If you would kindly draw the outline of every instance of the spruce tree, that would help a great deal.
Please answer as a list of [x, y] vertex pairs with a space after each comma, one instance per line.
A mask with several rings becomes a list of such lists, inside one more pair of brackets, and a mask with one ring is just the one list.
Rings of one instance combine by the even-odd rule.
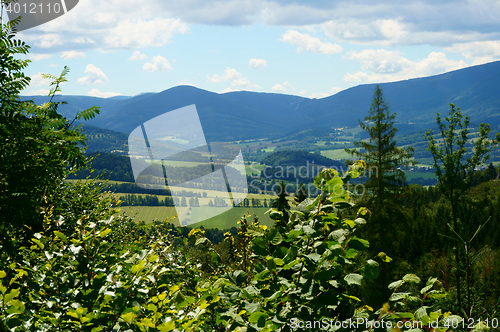
[[[372, 212], [370, 232], [370, 245], [372, 253], [385, 252], [391, 255], [399, 243], [398, 229], [406, 231], [405, 225], [400, 222], [406, 220], [398, 202], [400, 195], [405, 184], [404, 172], [397, 167], [409, 164], [409, 160], [413, 155], [413, 148], [397, 148], [395, 137], [397, 130], [393, 125], [397, 114], [389, 112], [389, 105], [385, 100], [381, 87], [376, 85], [369, 113], [363, 121], [359, 120], [360, 127], [369, 134], [369, 139], [356, 142], [353, 142], [356, 148], [352, 149], [344, 149], [350, 154], [363, 160], [367, 163], [367, 170], [368, 180], [364, 183], [366, 196], [363, 197], [364, 203]], [[385, 287], [379, 287], [388, 283], [389, 273], [386, 268], [381, 271], [381, 283], [377, 285], [372, 285], [372, 291], [370, 295], [373, 301], [378, 302], [390, 295]]]
[[369, 113], [364, 119], [364, 121], [359, 120], [359, 124], [362, 129], [370, 135], [369, 141], [364, 140], [353, 142], [356, 148], [352, 149], [345, 149], [348, 153], [365, 161], [368, 167], [368, 174], [369, 178], [364, 185], [368, 192], [372, 193], [372, 198], [376, 198], [378, 203], [382, 204], [384, 200], [389, 199], [400, 192], [405, 183], [404, 172], [398, 169], [398, 166], [409, 165], [409, 160], [413, 155], [413, 148], [400, 148], [396, 146], [395, 135], [398, 129], [394, 127], [394, 121], [396, 117], [395, 113], [389, 113], [389, 104], [385, 101], [382, 90], [377, 84], [373, 97]]
[[286, 192], [286, 187], [283, 181], [278, 185], [278, 196], [276, 200], [272, 203], [272, 207], [279, 211], [283, 212], [283, 221], [287, 222], [289, 217], [288, 212], [290, 210], [290, 206], [287, 199], [288, 194]]
[[308, 191], [306, 187], [305, 187], [303, 183], [300, 183], [300, 184], [295, 195], [294, 200], [297, 205], [299, 204], [307, 198], [309, 197]]

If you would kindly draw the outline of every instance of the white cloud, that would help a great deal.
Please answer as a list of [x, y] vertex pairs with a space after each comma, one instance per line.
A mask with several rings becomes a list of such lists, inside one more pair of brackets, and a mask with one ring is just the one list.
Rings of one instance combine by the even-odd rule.
[[390, 73], [399, 72], [412, 65], [413, 62], [403, 57], [401, 52], [397, 51], [389, 51], [382, 49], [373, 50], [373, 48], [359, 52], [349, 51], [346, 56], [350, 60], [357, 60], [361, 62], [363, 69], [378, 73]]
[[61, 57], [63, 59], [73, 59], [86, 58], [86, 54], [84, 52], [80, 52], [72, 50], [73, 51], [66, 51], [62, 52]]
[[419, 61], [412, 61], [404, 57], [402, 53], [397, 51], [377, 50], [365, 50], [360, 52], [350, 51], [347, 55], [347, 59], [360, 61], [362, 64], [362, 69], [367, 70], [357, 72], [353, 74], [347, 73], [344, 77], [344, 81], [357, 82], [388, 82], [420, 77], [435, 75], [454, 70], [464, 68], [468, 66], [464, 61], [449, 60], [443, 52], [431, 52], [428, 57]]
[[50, 48], [52, 52], [63, 51], [70, 49], [96, 49], [103, 52], [124, 49], [128, 49], [164, 46], [171, 42], [174, 35], [188, 33], [189, 29], [187, 24], [179, 19], [177, 15], [173, 15], [164, 9], [164, 4], [159, 0], [111, 0], [107, 1], [80, 1], [76, 7], [63, 16], [32, 29], [20, 32], [20, 38], [26, 41], [29, 45], [46, 49]]
[[308, 34], [304, 34], [299, 32], [295, 30], [288, 30], [282, 37], [281, 41], [282, 41], [288, 44], [297, 46], [297, 52], [300, 53], [305, 51], [317, 53], [328, 54], [334, 54], [342, 52], [343, 49], [340, 45], [321, 41], [319, 38], [313, 37]]
[[261, 69], [267, 67], [267, 61], [263, 59], [259, 59], [253, 58], [249, 60], [249, 66], [255, 69]]
[[[50, 85], [51, 81], [42, 77], [42, 73], [38, 73], [31, 76], [29, 77], [31, 78], [30, 83], [30, 87], [37, 87], [44, 86], [48, 87]], [[48, 89], [47, 92], [48, 94]]]
[[104, 38], [104, 41], [113, 48], [136, 48], [157, 47], [165, 45], [169, 43], [174, 33], [186, 33], [188, 30], [186, 25], [179, 20], [171, 19], [164, 19], [158, 18], [150, 21], [138, 19], [140, 20], [135, 20], [131, 19], [119, 22], [115, 29], [110, 30], [110, 35]]
[[127, 60], [134, 61], [139, 60], [143, 60], [147, 59], [147, 56], [139, 51], [137, 50], [138, 51], [134, 51], [130, 58]]
[[63, 45], [64, 43], [63, 39], [62, 39], [61, 35], [53, 33], [46, 33], [48, 34], [44, 34], [40, 35], [33, 39], [28, 37], [24, 40], [28, 41], [33, 41], [34, 45], [45, 49]]
[[451, 46], [452, 44], [487, 40], [500, 40], [500, 21], [498, 17], [500, 2], [496, 0], [483, 0], [443, 1], [421, 0], [396, 1], [382, 0], [378, 1], [366, 0], [311, 1], [305, 0], [288, 1], [280, 0], [197, 0], [175, 1], [153, 0], [109, 0], [105, 1], [80, 1], [75, 9], [56, 19], [33, 29], [23, 31], [21, 38], [33, 46], [63, 50], [72, 49], [77, 45], [102, 50], [162, 46], [170, 43], [174, 35], [188, 33], [188, 23], [227, 26], [247, 26], [253, 24], [302, 27], [311, 26], [323, 26], [326, 34], [334, 43], [347, 42], [376, 46], [429, 44], [436, 46]]
[[106, 98], [123, 95], [121, 93], [111, 92], [101, 92], [97, 89], [93, 89], [87, 92], [88, 97], [89, 96], [102, 98]]
[[409, 35], [408, 28], [400, 17], [395, 19], [376, 19], [368, 20], [364, 19], [342, 20], [335, 20], [324, 23], [322, 27], [327, 37], [332, 40], [352, 43], [356, 44], [383, 45], [385, 46], [399, 44], [408, 44], [407, 38]]
[[108, 78], [101, 69], [92, 64], [88, 64], [86, 67], [85, 72], [89, 75], [79, 78], [77, 81], [78, 84], [85, 85], [101, 85], [108, 82]]
[[[49, 90], [45, 89], [42, 88], [42, 89], [26, 91], [24, 94], [24, 95], [31, 96], [37, 96], [35, 95], [44, 96], [49, 96], [47, 95], [51, 92]], [[59, 94], [61, 93], [56, 93]]]
[[31, 53], [30, 55], [29, 53], [29, 58], [33, 59], [34, 61], [38, 61], [42, 60], [49, 59], [52, 57], [52, 54], [39, 54]]
[[297, 93], [295, 88], [287, 81], [286, 81], [282, 84], [277, 83], [272, 87], [272, 91], [279, 93], [297, 95], [302, 95], [306, 93], [304, 90], [298, 93]]
[[227, 67], [222, 75], [215, 74], [212, 76], [207, 76], [208, 81], [213, 82], [211, 83], [231, 82], [231, 87], [224, 90], [224, 92], [246, 90], [251, 90], [259, 88], [261, 86], [251, 83], [248, 78], [244, 77], [241, 73], [237, 72], [234, 68]]
[[455, 44], [449, 47], [445, 48], [446, 51], [451, 52], [461, 53], [465, 58], [469, 59], [473, 59], [472, 65], [477, 65], [486, 63], [500, 59], [500, 41], [478, 41], [476, 42], [472, 42], [459, 44]]
[[168, 60], [165, 58], [161, 56], [154, 56], [152, 62], [148, 62], [143, 65], [143, 70], [148, 72], [165, 71], [169, 71], [173, 68], [172, 67]]

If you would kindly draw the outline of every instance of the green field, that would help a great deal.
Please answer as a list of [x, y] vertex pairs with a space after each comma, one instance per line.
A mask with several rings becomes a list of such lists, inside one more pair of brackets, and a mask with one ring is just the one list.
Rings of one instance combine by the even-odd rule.
[[[209, 219], [203, 221], [195, 224], [189, 225], [191, 227], [198, 227], [202, 226], [206, 228], [212, 228], [227, 229], [238, 226], [237, 221], [240, 220], [243, 215], [250, 214], [251, 216], [249, 220], [253, 219], [253, 214], [257, 215], [259, 221], [265, 225], [270, 226], [274, 223], [265, 212], [269, 210], [269, 208], [250, 208], [236, 207]], [[171, 218], [176, 216], [176, 211], [174, 207], [166, 207], [162, 206], [158, 207], [148, 206], [128, 206], [120, 208], [120, 213], [125, 213], [128, 215], [133, 217], [136, 222], [144, 221], [147, 224], [157, 221], [163, 221], [168, 220], [175, 225], [179, 227], [179, 222], [177, 218]]]
[[436, 179], [436, 177], [435, 173], [419, 172], [405, 172], [405, 176], [407, 181], [414, 180], [412, 179], [418, 178], [422, 178], [425, 180], [432, 179]]
[[254, 213], [258, 218], [259, 222], [264, 225], [271, 226], [275, 223], [265, 212], [269, 210], [269, 208], [250, 208], [236, 207], [229, 210], [221, 214], [211, 218], [195, 224], [189, 225], [191, 227], [198, 227], [202, 226], [205, 228], [209, 228], [228, 229], [232, 227], [238, 227], [237, 221], [241, 219], [243, 215], [249, 214], [252, 216], [247, 219], [248, 221], [252, 221]]
[[348, 159], [353, 157], [344, 150], [345, 149], [335, 149], [333, 150], [325, 150], [321, 151], [321, 155], [323, 156], [334, 160], [339, 159]]
[[[151, 223], [156, 220], [161, 221], [169, 220], [176, 215], [176, 211], [174, 207], [158, 206], [127, 206], [123, 207], [120, 207], [120, 213], [124, 212], [125, 213], [130, 216], [133, 217], [136, 222], [143, 221], [146, 223]], [[177, 225], [180, 225], [176, 217], [172, 222]]]
[[245, 164], [246, 170], [246, 175], [247, 175], [251, 176], [253, 172], [255, 175], [255, 173], [260, 174], [260, 173], [266, 166], [266, 165], [255, 163], [251, 163], [253, 164]]

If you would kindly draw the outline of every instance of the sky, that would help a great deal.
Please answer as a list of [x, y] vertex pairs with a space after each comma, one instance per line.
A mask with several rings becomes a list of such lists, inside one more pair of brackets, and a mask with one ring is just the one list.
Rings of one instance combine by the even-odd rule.
[[33, 79], [23, 95], [43, 95], [49, 92], [48, 80], [42, 78], [42, 72], [58, 76], [65, 65], [70, 68], [68, 82], [62, 85], [63, 95], [82, 95], [106, 98], [119, 95], [132, 96], [145, 92], [159, 92], [178, 85], [191, 85], [217, 93], [242, 90], [297, 95], [310, 98], [322, 98], [359, 84], [389, 82], [434, 75], [500, 59], [500, 0], [449, 1], [445, 0], [396, 1], [392, 0], [181, 0], [80, 0], [78, 5], [61, 17], [37, 27], [20, 32], [17, 36], [32, 46], [28, 57], [32, 62], [24, 72]]

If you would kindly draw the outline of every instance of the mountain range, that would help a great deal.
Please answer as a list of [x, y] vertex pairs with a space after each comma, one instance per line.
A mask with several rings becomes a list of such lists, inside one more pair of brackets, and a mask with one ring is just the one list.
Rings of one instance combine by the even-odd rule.
[[[122, 132], [127, 134], [144, 122], [169, 111], [195, 103], [207, 139], [213, 141], [222, 141], [264, 138], [283, 135], [290, 132], [312, 127], [331, 127], [335, 128], [358, 125], [358, 119], [363, 119], [369, 110], [376, 84], [364, 84], [347, 89], [329, 97], [314, 99], [291, 95], [243, 91], [224, 93], [216, 93], [190, 86], [177, 86], [158, 93], [145, 93], [133, 97], [101, 98], [82, 96], [56, 95], [55, 101], [65, 100], [69, 103], [60, 107], [60, 113], [71, 119], [77, 111], [96, 105], [101, 108], [101, 114], [94, 119], [86, 122], [90, 125]], [[488, 123], [494, 127], [500, 126], [500, 61], [477, 65], [439, 75], [380, 84], [391, 111], [397, 114], [396, 125], [403, 133], [435, 127], [436, 113], [447, 114], [450, 103], [454, 103], [466, 114], [470, 116], [472, 125], [482, 122]], [[47, 101], [47, 97], [27, 96], [22, 99], [34, 99], [37, 104]]]

